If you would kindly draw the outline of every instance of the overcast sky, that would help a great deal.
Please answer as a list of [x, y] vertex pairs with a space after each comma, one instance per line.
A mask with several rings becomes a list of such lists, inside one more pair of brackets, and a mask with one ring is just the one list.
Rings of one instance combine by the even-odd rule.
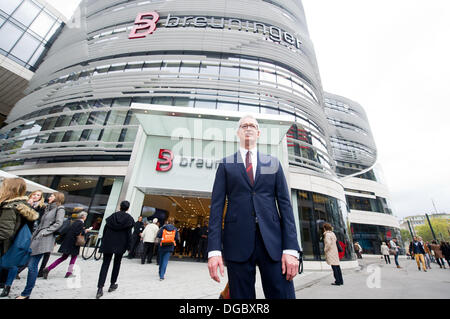
[[[449, 149], [450, 125], [450, 0], [303, 0], [310, 35], [314, 44], [324, 90], [356, 101], [366, 110], [378, 150], [378, 161], [382, 166], [391, 197], [394, 215], [400, 218], [417, 214], [434, 213], [433, 200], [438, 212], [450, 213], [450, 153]], [[47, 0], [69, 18], [80, 0]]]

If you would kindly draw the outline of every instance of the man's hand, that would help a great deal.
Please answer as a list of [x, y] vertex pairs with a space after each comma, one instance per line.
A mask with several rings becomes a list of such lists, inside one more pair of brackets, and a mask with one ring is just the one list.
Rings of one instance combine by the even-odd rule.
[[216, 281], [220, 283], [220, 279], [217, 272], [217, 268], [219, 267], [221, 276], [223, 277], [224, 275], [224, 266], [222, 256], [213, 256], [208, 259], [208, 267], [210, 275], [211, 278]]
[[299, 268], [299, 260], [295, 257], [291, 255], [287, 254], [283, 254], [282, 257], [282, 275], [286, 274], [286, 280], [291, 281], [298, 274]]

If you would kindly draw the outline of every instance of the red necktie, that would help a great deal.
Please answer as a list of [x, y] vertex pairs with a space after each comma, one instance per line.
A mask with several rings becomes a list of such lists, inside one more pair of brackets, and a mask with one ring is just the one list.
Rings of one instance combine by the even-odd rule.
[[254, 183], [253, 170], [252, 164], [250, 151], [248, 151], [246, 155], [246, 170], [248, 177], [250, 181], [250, 184], [253, 186]]

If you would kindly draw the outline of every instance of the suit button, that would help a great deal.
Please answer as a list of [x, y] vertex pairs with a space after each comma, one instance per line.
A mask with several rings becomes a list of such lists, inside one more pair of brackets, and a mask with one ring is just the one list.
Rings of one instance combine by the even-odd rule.
[[256, 192], [252, 192], [252, 195], [255, 196], [256, 194]]

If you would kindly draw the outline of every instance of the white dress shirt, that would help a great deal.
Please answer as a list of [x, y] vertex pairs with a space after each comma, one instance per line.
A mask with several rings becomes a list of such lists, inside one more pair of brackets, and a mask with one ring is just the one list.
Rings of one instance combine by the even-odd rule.
[[240, 147], [240, 152], [242, 160], [244, 164], [245, 167], [246, 163], [246, 160], [247, 152], [251, 151], [251, 159], [253, 171], [253, 176], [255, 181], [256, 174], [257, 160], [257, 147], [251, 148], [253, 149], [248, 150], [244, 148]]
[[[257, 162], [257, 148], [256, 146], [250, 150], [240, 147], [240, 149], [239, 149], [242, 160], [245, 167], [246, 161], [245, 161], [247, 153], [249, 151], [251, 152], [251, 159], [253, 171], [253, 176], [255, 181], [256, 174]], [[299, 256], [299, 253], [295, 250], [283, 250], [283, 254], [288, 254], [293, 256], [297, 258], [298, 260]], [[222, 256], [221, 251], [217, 250], [213, 251], [208, 252], [208, 258], [215, 256]]]

